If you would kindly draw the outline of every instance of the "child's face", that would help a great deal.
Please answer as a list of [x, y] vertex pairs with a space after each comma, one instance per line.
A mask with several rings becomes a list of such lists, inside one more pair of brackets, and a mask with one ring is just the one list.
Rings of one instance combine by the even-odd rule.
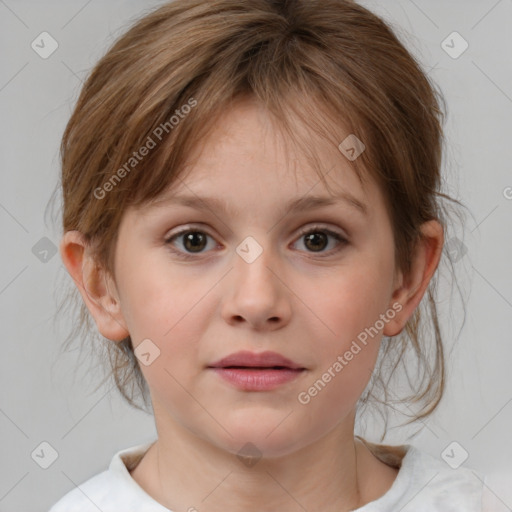
[[[366, 205], [367, 215], [344, 200], [314, 209], [304, 208], [291, 212], [284, 207], [289, 201], [317, 196], [331, 196], [316, 174], [300, 157], [295, 160], [296, 180], [293, 168], [287, 168], [283, 147], [264, 112], [250, 103], [241, 104], [218, 123], [218, 131], [209, 140], [188, 174], [165, 195], [214, 198], [226, 204], [228, 213], [215, 209], [198, 209], [169, 202], [127, 211], [121, 223], [115, 260], [115, 278], [122, 315], [135, 347], [148, 338], [161, 352], [150, 365], [140, 364], [151, 391], [159, 435], [174, 424], [235, 454], [249, 440], [266, 454], [284, 455], [337, 430], [352, 436], [355, 404], [365, 388], [375, 364], [382, 332], [390, 334], [388, 320], [394, 316], [394, 249], [391, 225], [380, 191], [372, 180], [364, 189], [342, 154], [319, 141], [317, 146], [333, 193], [350, 193]], [[252, 389], [225, 379], [209, 365], [237, 351], [275, 351], [305, 370], [280, 375], [284, 382], [266, 390], [260, 376]], [[184, 227], [200, 231], [203, 235], [176, 237], [172, 244], [164, 241]], [[338, 242], [325, 228], [348, 240], [348, 244]], [[307, 237], [300, 233], [303, 228], [317, 234]], [[156, 350], [148, 345], [145, 350], [153, 358]], [[190, 255], [187, 261], [172, 251]], [[240, 370], [237, 375], [245, 375], [252, 370]]]

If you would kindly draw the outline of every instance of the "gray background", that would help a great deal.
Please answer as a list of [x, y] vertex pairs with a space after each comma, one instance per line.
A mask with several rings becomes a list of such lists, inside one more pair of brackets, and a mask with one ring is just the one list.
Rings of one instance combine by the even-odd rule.
[[[43, 512], [76, 485], [106, 468], [115, 451], [154, 439], [153, 417], [131, 409], [106, 386], [95, 391], [94, 375], [83, 375], [76, 351], [61, 356], [58, 351], [68, 327], [65, 322], [54, 327], [57, 287], [70, 284], [58, 254], [41, 252], [59, 244], [60, 226], [46, 221], [45, 209], [59, 176], [58, 148], [62, 132], [86, 73], [130, 20], [161, 2], [151, 1], [0, 1], [0, 29], [2, 64], [0, 71], [1, 151], [0, 222], [2, 238], [0, 289], [0, 303], [2, 335], [0, 424], [1, 440], [0, 511]], [[508, 229], [512, 212], [511, 137], [512, 133], [512, 4], [511, 0], [451, 1], [402, 0], [391, 2], [361, 2], [391, 22], [412, 53], [416, 55], [445, 94], [448, 103], [447, 140], [444, 169], [448, 191], [471, 209], [463, 232], [453, 233], [464, 245], [457, 266], [461, 273], [461, 284], [468, 294], [467, 317], [456, 346], [451, 350], [449, 389], [438, 411], [411, 442], [438, 458], [454, 440], [456, 458], [465, 450], [470, 456], [463, 464], [487, 475], [486, 488], [496, 512], [512, 510], [512, 444], [509, 439], [512, 425], [512, 381], [510, 377], [512, 312], [511, 274], [512, 238]], [[48, 59], [42, 59], [30, 46], [42, 31], [48, 31], [60, 46]], [[448, 55], [440, 44], [455, 30], [469, 43], [469, 48], [456, 59]], [[54, 447], [59, 456], [47, 470], [35, 462], [43, 441]], [[441, 307], [447, 320], [450, 316], [461, 322], [461, 311], [449, 309], [450, 293], [445, 290]], [[386, 440], [400, 444], [408, 430], [395, 429]], [[457, 328], [447, 339], [455, 339]]]

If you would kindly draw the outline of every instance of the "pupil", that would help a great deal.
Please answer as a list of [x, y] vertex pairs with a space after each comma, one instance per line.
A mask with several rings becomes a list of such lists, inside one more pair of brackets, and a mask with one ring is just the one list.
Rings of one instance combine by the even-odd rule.
[[[306, 246], [308, 246], [308, 242], [312, 241], [313, 243], [313, 247], [309, 246], [309, 248], [311, 248], [314, 250], [320, 250], [324, 248], [325, 246], [325, 241], [326, 235], [322, 233], [312, 233], [314, 234], [310, 234], [306, 235]], [[320, 246], [322, 247], [318, 247], [318, 243], [320, 240]]]
[[[202, 233], [196, 232], [190, 232], [185, 237], [185, 246], [188, 250], [197, 251], [204, 249], [206, 237]], [[306, 238], [306, 245], [314, 251], [322, 250], [325, 246], [326, 238], [325, 234], [321, 233], [313, 233], [305, 236]]]
[[[199, 250], [203, 249], [205, 245], [205, 237], [202, 233], [194, 232], [190, 232], [185, 237], [185, 247], [192, 250], [196, 249]], [[199, 243], [197, 244], [198, 240], [199, 238]]]

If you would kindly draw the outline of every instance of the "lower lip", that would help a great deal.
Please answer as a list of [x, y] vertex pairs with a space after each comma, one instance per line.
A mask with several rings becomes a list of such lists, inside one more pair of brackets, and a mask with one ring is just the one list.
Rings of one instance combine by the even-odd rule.
[[247, 369], [225, 368], [212, 368], [219, 376], [239, 389], [246, 391], [265, 391], [274, 389], [284, 384], [292, 381], [302, 374], [304, 370], [282, 369]]

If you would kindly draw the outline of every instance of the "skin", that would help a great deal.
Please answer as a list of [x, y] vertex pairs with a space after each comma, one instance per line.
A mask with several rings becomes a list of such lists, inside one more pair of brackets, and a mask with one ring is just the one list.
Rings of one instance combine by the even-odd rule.
[[[443, 229], [436, 220], [422, 225], [424, 239], [417, 247], [410, 275], [404, 276], [394, 268], [393, 232], [381, 192], [372, 180], [363, 187], [340, 152], [318, 140], [319, 155], [326, 169], [336, 168], [328, 175], [329, 191], [298, 155], [292, 171], [269, 117], [257, 104], [246, 101], [225, 112], [216, 132], [204, 143], [184, 178], [174, 183], [159, 203], [125, 211], [116, 247], [114, 277], [96, 267], [90, 251], [79, 231], [66, 232], [60, 245], [61, 255], [102, 335], [116, 342], [130, 334], [135, 347], [148, 337], [161, 353], [149, 366], [140, 365], [151, 392], [158, 438], [131, 475], [149, 495], [172, 510], [271, 510], [336, 512], [358, 508], [386, 493], [398, 472], [377, 459], [354, 436], [355, 406], [374, 368], [382, 335], [393, 336], [400, 333], [418, 305], [439, 262], [443, 243]], [[270, 392], [248, 392], [235, 389], [205, 366], [237, 350], [275, 351], [307, 368], [298, 378]], [[398, 302], [402, 308], [354, 358], [306, 405], [297, 401], [299, 393], [307, 390], [349, 348], [358, 335]], [[287, 215], [280, 210], [286, 201], [312, 194], [330, 196], [347, 190], [368, 206], [366, 217], [344, 202]], [[171, 197], [182, 193], [222, 198], [236, 215], [172, 204]], [[167, 238], [185, 226], [208, 233], [203, 251], [195, 254], [181, 236], [166, 244]], [[248, 236], [253, 236], [264, 252], [249, 264], [234, 250]], [[343, 246], [330, 236], [309, 245], [300, 228], [310, 228], [316, 234], [328, 227], [348, 240]], [[249, 441], [263, 455], [253, 466], [243, 464], [235, 454]], [[170, 247], [193, 258], [187, 261], [171, 251]]]

